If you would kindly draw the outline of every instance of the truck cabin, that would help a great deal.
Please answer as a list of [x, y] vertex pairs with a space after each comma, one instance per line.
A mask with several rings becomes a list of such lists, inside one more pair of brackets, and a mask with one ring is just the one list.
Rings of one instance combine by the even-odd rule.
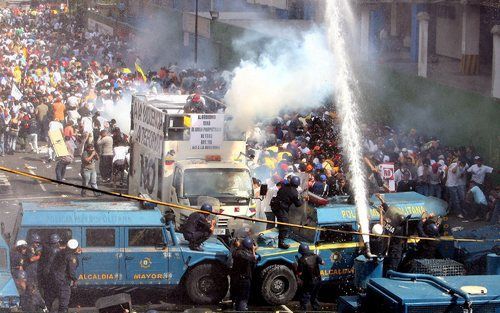
[[127, 202], [70, 201], [60, 202], [35, 203], [29, 202], [22, 203], [22, 208], [15, 226], [13, 239], [30, 239], [31, 234], [36, 233], [41, 236], [43, 245], [48, 245], [50, 235], [54, 233], [60, 234], [63, 244], [72, 238], [78, 240], [83, 253], [79, 255], [80, 263], [78, 270], [79, 284], [82, 288], [106, 285], [146, 285], [151, 286], [176, 285], [183, 279], [187, 269], [206, 261], [224, 264], [227, 258], [227, 248], [215, 236], [205, 242], [204, 253], [193, 253], [181, 234], [176, 232], [171, 219], [166, 220], [158, 209], [142, 210], [135, 203]]
[[9, 310], [13, 310], [19, 307], [20, 303], [20, 298], [14, 280], [10, 271], [9, 247], [7, 243], [1, 235], [0, 237], [0, 311]]

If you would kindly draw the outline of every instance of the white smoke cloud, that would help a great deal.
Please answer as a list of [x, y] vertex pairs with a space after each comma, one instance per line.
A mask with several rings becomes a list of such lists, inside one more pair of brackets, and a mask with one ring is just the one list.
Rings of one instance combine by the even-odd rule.
[[241, 130], [247, 130], [254, 124], [255, 120], [274, 117], [284, 109], [290, 111], [314, 108], [320, 106], [325, 98], [333, 93], [334, 82], [334, 62], [332, 54], [329, 50], [327, 40], [324, 33], [319, 29], [315, 29], [306, 33], [298, 34], [291, 39], [281, 40], [277, 39], [267, 44], [264, 50], [257, 59], [241, 61], [240, 65], [234, 70], [229, 89], [224, 99], [228, 107], [227, 112], [234, 116], [234, 125]]

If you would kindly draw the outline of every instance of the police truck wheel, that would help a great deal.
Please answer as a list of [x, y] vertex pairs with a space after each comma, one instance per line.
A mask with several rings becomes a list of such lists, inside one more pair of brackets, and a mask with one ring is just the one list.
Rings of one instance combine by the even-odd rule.
[[221, 266], [214, 264], [202, 264], [195, 267], [188, 272], [185, 281], [186, 291], [191, 301], [197, 304], [217, 304], [224, 298], [228, 290], [228, 278], [225, 270]]
[[260, 287], [260, 292], [265, 301], [271, 305], [280, 305], [285, 304], [292, 300], [297, 290], [297, 282], [293, 271], [285, 265], [272, 265], [263, 270], [261, 275], [262, 279], [262, 283]]

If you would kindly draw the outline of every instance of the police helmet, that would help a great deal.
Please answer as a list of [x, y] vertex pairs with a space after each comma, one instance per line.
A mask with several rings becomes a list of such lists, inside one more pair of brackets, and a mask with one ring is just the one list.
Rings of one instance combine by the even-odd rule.
[[292, 176], [290, 180], [290, 185], [294, 187], [296, 187], [300, 186], [301, 183], [300, 178], [301, 177], [296, 176]]
[[21, 247], [26, 247], [28, 245], [26, 241], [24, 240], [18, 240], [15, 245], [16, 248]]
[[299, 253], [303, 255], [310, 253], [310, 249], [309, 245], [302, 243], [299, 245], [298, 252]]
[[206, 203], [201, 206], [201, 210], [207, 212], [212, 212], [213, 210], [212, 205]]
[[325, 174], [321, 174], [323, 175], [320, 175], [320, 181], [322, 182], [326, 182], [327, 180], [327, 176]]
[[19, 270], [16, 272], [15, 279], [21, 280], [25, 280], [27, 279], [27, 275], [25, 271], [23, 270]]
[[245, 237], [242, 241], [242, 246], [246, 248], [247, 249], [252, 249], [254, 245], [254, 243], [252, 239], [252, 238], [249, 237]]
[[49, 241], [51, 244], [55, 244], [60, 242], [61, 240], [60, 236], [56, 233], [52, 234], [51, 233]]
[[377, 223], [378, 224], [373, 225], [372, 230], [372, 234], [378, 235], [382, 235], [383, 233], [383, 229], [382, 225]]
[[425, 234], [430, 237], [437, 237], [439, 234], [439, 227], [435, 224], [437, 223], [431, 222], [426, 225], [424, 229]]
[[73, 250], [77, 249], [79, 244], [77, 240], [75, 239], [70, 239], [67, 243], [67, 247], [72, 250]]
[[405, 217], [404, 213], [401, 209], [394, 206], [389, 206], [388, 210], [385, 212], [384, 217], [387, 223], [388, 222], [391, 226], [395, 227], [398, 227], [402, 225], [405, 221]]
[[30, 242], [33, 243], [41, 243], [41, 238], [39, 234], [35, 233], [33, 233], [30, 238]]

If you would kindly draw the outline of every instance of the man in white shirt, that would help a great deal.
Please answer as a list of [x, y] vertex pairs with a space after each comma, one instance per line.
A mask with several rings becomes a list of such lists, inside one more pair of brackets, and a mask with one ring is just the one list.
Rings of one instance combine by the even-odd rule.
[[455, 214], [460, 218], [464, 218], [464, 213], [462, 205], [465, 199], [465, 180], [462, 178], [466, 178], [466, 162], [464, 159], [460, 159], [460, 160], [453, 163], [448, 167], [447, 172], [447, 177], [445, 185], [448, 190], [450, 197], [450, 202], [451, 212]]
[[467, 172], [472, 174], [471, 179], [471, 181], [474, 181], [483, 191], [484, 192], [485, 191], [484, 186], [484, 182], [486, 175], [493, 172], [493, 168], [485, 165], [483, 165], [483, 160], [480, 156], [476, 156], [474, 157], [476, 164], [472, 165], [467, 171]]

